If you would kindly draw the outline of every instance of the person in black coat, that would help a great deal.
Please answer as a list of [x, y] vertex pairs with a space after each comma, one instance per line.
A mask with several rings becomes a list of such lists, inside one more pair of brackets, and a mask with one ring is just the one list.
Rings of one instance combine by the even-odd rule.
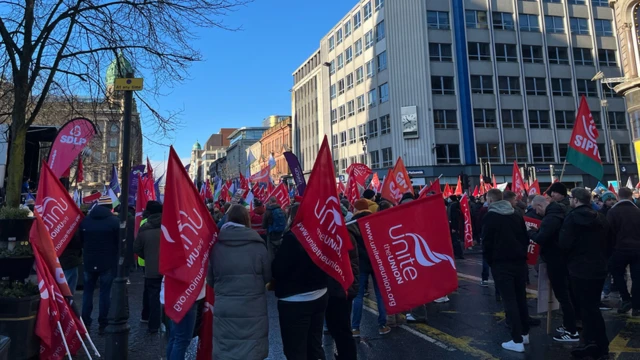
[[452, 195], [449, 197], [450, 203], [448, 209], [448, 216], [451, 235], [453, 250], [456, 259], [464, 259], [463, 250], [462, 245], [460, 239], [463, 232], [464, 224], [464, 218], [461, 209], [458, 196]]
[[81, 238], [83, 243], [84, 277], [84, 283], [82, 309], [82, 317], [88, 329], [92, 322], [91, 316], [93, 308], [93, 293], [97, 282], [100, 281], [99, 309], [98, 321], [99, 325], [99, 332], [103, 333], [107, 325], [107, 317], [110, 305], [110, 289], [117, 272], [119, 253], [119, 222], [117, 218], [111, 211], [110, 198], [100, 198], [101, 204], [94, 207], [80, 224]]
[[607, 274], [607, 260], [608, 246], [607, 242], [609, 227], [604, 216], [591, 208], [591, 193], [583, 188], [576, 188], [571, 191], [571, 206], [573, 210], [566, 216], [559, 235], [559, 246], [567, 255], [568, 272], [571, 278], [571, 284], [576, 295], [577, 304], [583, 317], [583, 334], [584, 344], [571, 351], [574, 358], [584, 358], [588, 356], [596, 359], [609, 354], [609, 341], [606, 334], [605, 323], [599, 308], [601, 291]]
[[78, 283], [78, 273], [79, 267], [82, 263], [82, 251], [83, 245], [79, 228], [66, 246], [59, 258], [60, 265], [63, 270], [65, 277], [71, 291], [72, 295], [74, 294]]

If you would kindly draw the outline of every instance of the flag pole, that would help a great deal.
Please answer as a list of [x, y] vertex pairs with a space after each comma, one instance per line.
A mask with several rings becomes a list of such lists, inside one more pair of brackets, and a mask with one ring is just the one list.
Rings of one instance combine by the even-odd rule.
[[76, 330], [76, 334], [81, 342], [83, 348], [89, 359], [90, 360], [92, 360], [92, 358], [89, 352], [89, 351], [86, 346], [84, 341], [82, 340], [82, 336], [80, 334], [78, 330]]
[[69, 348], [65, 337], [64, 332], [61, 325], [60, 321], [57, 321], [57, 323], [58, 329], [61, 335], [62, 341], [63, 339], [63, 344], [65, 348], [66, 352], [68, 356], [69, 360], [72, 360], [72, 356], [71, 356]]
[[85, 334], [88, 341], [93, 350], [95, 355], [100, 358], [101, 356], [91, 338], [82, 318], [80, 316], [79, 319], [84, 329]]
[[559, 179], [560, 182], [562, 182], [563, 176], [565, 171], [567, 160], [566, 162], [566, 158], [563, 163], [563, 165]]

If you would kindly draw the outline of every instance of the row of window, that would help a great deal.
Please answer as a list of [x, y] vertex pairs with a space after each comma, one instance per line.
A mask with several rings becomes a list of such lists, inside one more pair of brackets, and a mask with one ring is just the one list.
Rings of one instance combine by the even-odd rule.
[[359, 140], [363, 140], [365, 136], [372, 138], [377, 137], [379, 132], [380, 135], [390, 134], [391, 130], [390, 115], [385, 115], [377, 119], [371, 120], [366, 124], [362, 124], [357, 127], [357, 138], [356, 135], [356, 128], [354, 127], [347, 130], [349, 131], [343, 131], [338, 134], [334, 134], [332, 138], [332, 146], [334, 147], [347, 145], [347, 132], [348, 134], [348, 145], [354, 144]]
[[[342, 43], [343, 39], [343, 31], [345, 38], [351, 35], [351, 21], [347, 21], [342, 28], [338, 29], [335, 35], [331, 35], [328, 39], [329, 51], [334, 50], [335, 46]], [[385, 32], [384, 21], [382, 21], [375, 26], [375, 38], [377, 42], [385, 38]], [[365, 34], [365, 42], [368, 48], [373, 45], [374, 34], [372, 30], [371, 30]], [[361, 24], [359, 11], [353, 18], [354, 25], [354, 29], [359, 28]], [[366, 16], [365, 20], [369, 18]], [[360, 42], [363, 39], [359, 39]]]
[[344, 78], [339, 80], [330, 86], [330, 95], [332, 99], [350, 89], [354, 87], [354, 75], [355, 73], [355, 86], [364, 82], [365, 70], [367, 78], [373, 78], [377, 69], [378, 73], [387, 69], [388, 64], [387, 61], [387, 53], [385, 51], [376, 56], [376, 63], [372, 60], [365, 63], [365, 65], [357, 68], [354, 73], [347, 74]]
[[[608, 7], [608, 1], [610, 0], [591, 0], [592, 6]], [[587, 0], [566, 0], [567, 3], [573, 5], [585, 5], [587, 4]], [[562, 0], [543, 0], [544, 3], [562, 3]], [[522, 1], [537, 2], [537, 0], [536, 0], [524, 0]]]
[[[384, 148], [380, 151], [382, 154], [382, 167], [391, 167], [395, 161], [392, 152], [392, 148]], [[376, 169], [380, 168], [380, 156], [378, 150], [369, 152], [370, 164], [372, 169]]]
[[376, 89], [375, 88], [367, 92], [365, 99], [365, 95], [358, 95], [355, 100], [351, 100], [344, 104], [339, 106], [335, 109], [331, 109], [331, 119], [332, 123], [336, 123], [356, 114], [356, 110], [359, 113], [365, 111], [365, 102], [366, 100], [366, 107], [371, 108], [375, 107], [379, 103], [381, 104], [389, 101], [389, 88], [388, 83], [384, 83]]

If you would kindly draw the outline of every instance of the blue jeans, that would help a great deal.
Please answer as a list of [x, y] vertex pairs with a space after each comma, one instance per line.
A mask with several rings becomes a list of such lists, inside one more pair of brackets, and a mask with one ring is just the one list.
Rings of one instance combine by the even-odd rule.
[[78, 267], [74, 267], [74, 268], [63, 270], [63, 272], [69, 287], [72, 294], [73, 296], [75, 293], [78, 281]]
[[352, 319], [352, 329], [359, 329], [361, 322], [364, 298], [364, 294], [368, 286], [368, 281], [370, 276], [372, 277], [374, 290], [376, 298], [379, 315], [378, 316], [378, 326], [386, 326], [386, 312], [381, 294], [373, 274], [368, 272], [360, 272], [359, 281], [359, 290], [357, 295], [353, 302]]
[[173, 321], [174, 320], [169, 319], [170, 326], [169, 339], [167, 349], [167, 360], [184, 360], [187, 349], [193, 337], [193, 334], [197, 317], [197, 301], [178, 324]]
[[92, 321], [91, 316], [93, 309], [93, 295], [97, 281], [100, 280], [99, 299], [99, 311], [98, 322], [100, 327], [107, 327], [107, 320], [110, 304], [110, 294], [112, 283], [114, 279], [114, 271], [110, 269], [100, 272], [84, 272], [84, 285], [82, 309], [82, 317], [87, 328], [89, 328]]
[[611, 274], [608, 274], [605, 280], [603, 287], [602, 293], [606, 295], [610, 295], [611, 291]]

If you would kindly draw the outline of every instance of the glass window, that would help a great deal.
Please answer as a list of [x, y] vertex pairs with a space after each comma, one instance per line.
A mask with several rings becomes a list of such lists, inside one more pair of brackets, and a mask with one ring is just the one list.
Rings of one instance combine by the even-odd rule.
[[354, 30], [359, 28], [361, 25], [361, 15], [360, 11], [357, 11], [353, 16], [353, 24]]
[[373, 138], [378, 136], [378, 126], [377, 119], [375, 119], [368, 122], [369, 132], [369, 138]]
[[332, 123], [337, 123], [337, 109], [332, 109], [331, 112], [331, 119]]
[[452, 62], [452, 48], [451, 44], [441, 43], [429, 43], [429, 50], [430, 60], [433, 61]]
[[372, 14], [372, 10], [371, 3], [369, 0], [363, 7], [364, 16], [364, 20], [366, 20], [370, 18]]
[[351, 62], [353, 58], [353, 52], [352, 47], [348, 47], [345, 51], [345, 56], [346, 62], [347, 64]]
[[342, 131], [341, 133], [340, 131], [340, 146], [346, 146], [347, 140], [347, 135], [346, 131]]
[[456, 110], [433, 110], [434, 122], [434, 127], [437, 129], [458, 129], [457, 117]]
[[345, 77], [346, 86], [347, 90], [353, 88], [354, 84], [353, 79], [353, 74], [351, 73]]
[[119, 128], [117, 124], [112, 124], [110, 128], [110, 132], [112, 133], [116, 133], [119, 132]]
[[394, 160], [392, 156], [392, 148], [388, 147], [389, 148], [383, 148], [382, 151], [383, 161], [382, 166], [385, 167], [391, 167], [393, 164]]
[[389, 94], [388, 83], [384, 83], [386, 84], [382, 84], [379, 88], [379, 91], [380, 103], [383, 103], [388, 101], [389, 99]]
[[518, 163], [523, 163], [528, 162], [528, 158], [527, 143], [506, 143], [505, 146], [505, 157], [507, 163], [513, 163], [514, 161]]
[[363, 49], [362, 44], [362, 39], [358, 39], [354, 44], [355, 50], [355, 55], [356, 57], [362, 54]]
[[613, 88], [608, 85], [610, 84], [602, 84], [602, 91], [605, 98], [617, 97], [621, 97]]
[[373, 32], [374, 31], [370, 30], [365, 34], [365, 49], [368, 49], [373, 46], [374, 41], [373, 38]]
[[544, 0], [545, 3], [561, 3], [561, 0]]
[[436, 144], [436, 160], [438, 164], [457, 164], [461, 163], [460, 150], [459, 145], [455, 144]]
[[118, 145], [118, 138], [110, 138], [109, 141], [109, 147], [117, 147]]
[[343, 33], [342, 29], [338, 29], [336, 32], [336, 44], [338, 44], [342, 43], [343, 37]]
[[333, 35], [331, 35], [328, 40], [329, 47], [329, 51], [332, 51], [335, 47], [335, 40]]
[[[569, 4], [576, 5], [586, 5], [586, 0], [568, 0]], [[605, 0], [607, 1], [609, 0]]]
[[487, 11], [470, 10], [466, 10], [465, 12], [466, 28], [486, 29], [488, 28], [487, 17]]
[[358, 125], [358, 138], [361, 139], [365, 136], [367, 135], [367, 133], [366, 124], [360, 124], [362, 125]]
[[347, 102], [347, 116], [349, 117], [355, 115], [355, 100], [351, 100]]
[[472, 93], [477, 94], [493, 94], [493, 83], [492, 76], [488, 75], [471, 75], [470, 80], [471, 78], [471, 89]]
[[344, 25], [344, 35], [345, 37], [350, 36], [351, 32], [352, 32], [351, 21], [347, 21]]
[[432, 88], [432, 93], [435, 95], [454, 95], [455, 93], [454, 78], [447, 76], [431, 76]]
[[477, 157], [495, 163], [501, 162], [499, 144], [497, 143], [478, 143], [476, 146]]
[[368, 91], [368, 106], [371, 107], [375, 107], [377, 102], [376, 95], [376, 89], [375, 89]]
[[578, 95], [580, 96], [584, 95], [588, 97], [590, 96], [594, 97], [598, 97], [596, 82], [592, 81], [589, 79], [576, 79]]
[[594, 6], [609, 7], [609, 0], [592, 0], [592, 5]]
[[533, 162], [536, 163], [551, 163], [555, 161], [555, 156], [552, 144], [532, 144]]
[[339, 54], [337, 57], [337, 69], [339, 70], [343, 68], [344, 64], [344, 59], [343, 54]]
[[545, 16], [545, 29], [547, 33], [564, 33], [564, 22], [562, 17], [556, 16]]
[[427, 11], [427, 23], [429, 28], [434, 29], [448, 30], [450, 27], [449, 13], [442, 11]]
[[367, 74], [367, 78], [371, 78], [374, 77], [375, 71], [373, 60], [369, 60], [365, 65]]
[[383, 6], [384, 8], [384, 0], [375, 0], [375, 9], [378, 10], [382, 8]]
[[594, 65], [592, 51], [591, 53], [591, 49], [587, 48], [573, 48], [573, 50], [575, 65]]
[[538, 16], [533, 14], [519, 14], [520, 24], [520, 30], [522, 31], [539, 32], [540, 30]]
[[338, 95], [342, 95], [344, 93], [345, 89], [344, 79], [340, 79], [339, 81], [338, 79], [337, 85], [338, 91]]
[[340, 105], [338, 109], [339, 116], [339, 120], [342, 121], [346, 119], [346, 106], [344, 105]]
[[390, 118], [390, 116], [389, 115], [385, 115], [380, 118], [380, 131], [381, 135], [387, 134], [391, 133]]
[[335, 67], [335, 58], [333, 61], [332, 59], [330, 63], [329, 70], [330, 74], [334, 74], [336, 70]]
[[551, 78], [552, 90], [552, 94], [555, 96], [572, 96], [572, 92], [571, 79], [565, 78]]
[[596, 35], [603, 36], [613, 36], [613, 30], [612, 23], [610, 20], [600, 19], [594, 19], [594, 23], [595, 31]]
[[520, 90], [519, 77], [515, 76], [499, 76], [499, 93], [505, 95], [516, 95], [520, 94]]
[[529, 45], [522, 45], [522, 57], [523, 62], [532, 63], [543, 63], [543, 54], [541, 46]]
[[474, 109], [473, 114], [474, 126], [480, 128], [496, 128], [497, 126], [496, 114], [495, 109]]
[[349, 144], [353, 144], [356, 143], [357, 140], [356, 135], [356, 129], [354, 128], [350, 128], [349, 131]]
[[544, 110], [529, 110], [528, 114], [529, 116], [529, 127], [532, 128], [542, 129], [543, 128], [550, 128], [550, 116], [548, 111]]
[[509, 30], [514, 30], [514, 24], [513, 17], [511, 13], [503, 12], [493, 12], [493, 25], [494, 29]]
[[617, 65], [616, 52], [615, 50], [605, 49], [598, 49], [598, 59], [600, 66], [609, 66], [616, 67]]
[[377, 150], [376, 151], [372, 151], [369, 153], [370, 157], [370, 162], [372, 170], [373, 169], [378, 169], [380, 166], [379, 162], [380, 164], [379, 154]]
[[546, 85], [545, 78], [531, 77], [525, 77], [526, 91], [526, 95], [547, 95], [546, 89]]
[[490, 47], [489, 43], [468, 42], [468, 46], [469, 60], [480, 60], [490, 61]]
[[584, 18], [579, 18], [571, 17], [570, 20], [570, 24], [571, 34], [576, 35], [589, 35], [589, 32], [588, 19]]
[[110, 151], [109, 154], [109, 162], [113, 163], [116, 162], [117, 162], [117, 153], [113, 151]]
[[361, 95], [356, 98], [357, 106], [357, 112], [359, 113], [365, 110], [365, 100], [364, 95]]
[[618, 158], [619, 162], [623, 162], [627, 163], [632, 162], [632, 158], [631, 154], [630, 145], [628, 144], [616, 144], [616, 149], [618, 154]]
[[332, 84], [330, 87], [330, 96], [332, 99], [336, 97], [337, 96], [336, 93], [336, 84]]
[[564, 47], [555, 47], [549, 46], [548, 51], [549, 63], [555, 64], [568, 65], [569, 63], [568, 52], [568, 48]]
[[386, 51], [384, 51], [377, 56], [378, 72], [380, 72], [387, 69], [387, 56]]
[[376, 37], [376, 41], [378, 42], [384, 39], [385, 37], [385, 29], [384, 20], [382, 21], [376, 25], [375, 31]]
[[626, 130], [627, 128], [626, 112], [617, 112], [611, 111], [608, 114], [609, 129], [620, 130]]
[[575, 120], [575, 112], [573, 111], [555, 111], [556, 128], [563, 129], [573, 129], [573, 127]]
[[355, 72], [356, 74], [356, 83], [359, 84], [363, 82], [364, 80], [364, 70], [362, 66], [361, 66], [357, 68]]
[[501, 110], [502, 120], [502, 124], [503, 128], [524, 128], [524, 124], [523, 113], [521, 110]]
[[495, 47], [496, 60], [504, 62], [518, 62], [517, 50], [516, 45], [512, 44], [496, 44]]

